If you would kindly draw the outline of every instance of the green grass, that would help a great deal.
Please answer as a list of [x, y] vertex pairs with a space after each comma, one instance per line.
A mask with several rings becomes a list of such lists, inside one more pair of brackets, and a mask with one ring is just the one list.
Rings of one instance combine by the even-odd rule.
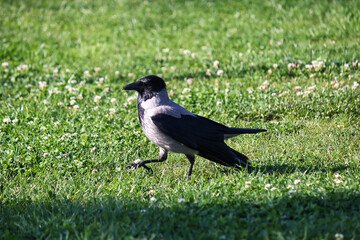
[[[96, 1], [0, 1], [0, 82], [0, 239], [334, 239], [339, 232], [346, 239], [360, 239], [360, 97], [357, 85], [360, 81], [360, 27], [360, 1]], [[150, 174], [143, 169], [132, 171], [125, 168], [136, 159], [149, 159], [158, 157], [158, 148], [143, 135], [137, 116], [135, 94], [121, 91], [124, 85], [148, 74], [161, 74], [167, 83], [171, 99], [195, 113], [234, 127], [266, 128], [268, 132], [255, 135], [241, 136], [228, 140], [230, 146], [249, 156], [255, 168], [253, 172], [238, 172], [197, 157], [191, 181], [185, 181], [189, 164], [184, 155], [170, 154], [167, 162], [152, 165], [154, 173]], [[101, 96], [100, 102], [94, 102], [95, 96]], [[213, 65], [219, 60], [218, 69]]]

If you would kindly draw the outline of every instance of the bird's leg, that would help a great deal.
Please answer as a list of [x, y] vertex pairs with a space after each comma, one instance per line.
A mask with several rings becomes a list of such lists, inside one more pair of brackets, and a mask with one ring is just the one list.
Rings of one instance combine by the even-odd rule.
[[195, 160], [195, 156], [191, 155], [186, 155], [186, 156], [188, 159], [190, 163], [190, 167], [188, 172], [187, 179], [188, 180], [190, 181], [191, 180], [191, 176], [193, 168], [193, 167]]
[[126, 167], [132, 169], [136, 169], [140, 167], [144, 167], [146, 169], [151, 172], [153, 172], [151, 168], [145, 165], [145, 164], [157, 162], [162, 162], [166, 160], [167, 158], [167, 150], [163, 149], [164, 148], [160, 148], [159, 147], [160, 151], [158, 159], [146, 160], [137, 162], [132, 164]]

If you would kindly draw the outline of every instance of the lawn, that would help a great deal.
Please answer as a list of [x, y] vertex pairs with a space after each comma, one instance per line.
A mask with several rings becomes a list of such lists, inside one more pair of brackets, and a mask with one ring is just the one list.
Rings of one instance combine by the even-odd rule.
[[[122, 1], [76, 0], [43, 1], [29, 0], [19, 1], [1, 0], [0, 6], [0, 165], [0, 239], [360, 239], [360, 85], [360, 2], [355, 0], [343, 1], [290, 1]], [[159, 149], [143, 135], [137, 116], [136, 93], [120, 91], [124, 85], [150, 74], [162, 76], [166, 82], [170, 98], [192, 112], [233, 127], [264, 128], [267, 132], [254, 135], [243, 135], [226, 141], [230, 146], [248, 156], [254, 168], [253, 172], [238, 171], [220, 166], [200, 157], [196, 158], [191, 182], [186, 180], [189, 163], [184, 155], [170, 153], [167, 161], [152, 165], [153, 175], [144, 169], [130, 170], [125, 168], [136, 160], [157, 158]]]

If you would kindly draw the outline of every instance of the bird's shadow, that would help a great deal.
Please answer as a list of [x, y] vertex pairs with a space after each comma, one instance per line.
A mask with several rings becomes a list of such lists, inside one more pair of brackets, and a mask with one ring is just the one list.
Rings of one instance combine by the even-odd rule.
[[[337, 172], [343, 171], [349, 169], [353, 168], [352, 167], [347, 165], [338, 165], [330, 167], [326, 167], [319, 165], [303, 165], [299, 166], [286, 164], [275, 164], [271, 165], [262, 165], [253, 167], [253, 169], [245, 169], [242, 171], [247, 171], [248, 173], [255, 174], [281, 174], [279, 175], [286, 174], [291, 174], [295, 172], [300, 172], [304, 174], [308, 174], [316, 172], [327, 172], [329, 171], [334, 173]], [[234, 169], [228, 168], [224, 168], [219, 171], [227, 175], [234, 173]]]

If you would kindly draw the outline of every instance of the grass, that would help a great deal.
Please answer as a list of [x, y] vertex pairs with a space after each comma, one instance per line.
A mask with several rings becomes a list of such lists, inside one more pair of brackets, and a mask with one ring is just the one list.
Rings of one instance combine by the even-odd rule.
[[[2, 87], [0, 93], [0, 239], [295, 239], [341, 239], [360, 239], [360, 164], [359, 160], [360, 136], [359, 58], [360, 22], [358, 1], [74, 1], [0, 1], [0, 79]], [[161, 74], [167, 83], [171, 98], [191, 111], [233, 127], [266, 128], [268, 133], [238, 137], [227, 141], [230, 146], [249, 156], [256, 169], [252, 172], [237, 172], [197, 157], [191, 181], [185, 181], [189, 163], [183, 155], [171, 154], [166, 162], [152, 166], [154, 175], [142, 169], [131, 171], [125, 168], [135, 160], [157, 158], [158, 150], [141, 132], [133, 93], [120, 91], [124, 85], [148, 74]]]

